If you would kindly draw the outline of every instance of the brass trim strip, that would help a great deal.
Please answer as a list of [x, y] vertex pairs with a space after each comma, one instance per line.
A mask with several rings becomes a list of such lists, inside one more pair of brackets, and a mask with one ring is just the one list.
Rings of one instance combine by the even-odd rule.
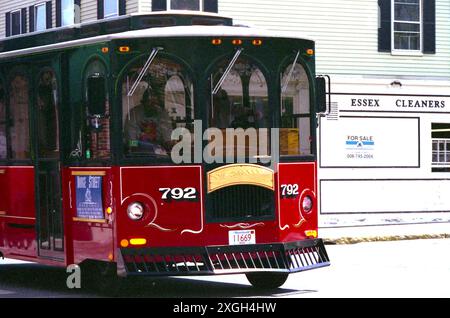
[[72, 171], [71, 175], [72, 174], [74, 176], [105, 176], [106, 174], [106, 172], [104, 171]]
[[223, 188], [236, 185], [253, 185], [263, 187], [274, 191], [275, 187], [274, 176], [274, 171], [269, 168], [253, 164], [234, 164], [217, 168], [207, 173], [207, 192], [210, 193]]
[[72, 220], [76, 222], [83, 222], [100, 223], [107, 223], [106, 219], [95, 219], [83, 218], [73, 217]]
[[8, 213], [5, 211], [0, 211], [0, 216], [5, 215]]
[[5, 174], [6, 172], [6, 170], [4, 169], [0, 169], [0, 174]]

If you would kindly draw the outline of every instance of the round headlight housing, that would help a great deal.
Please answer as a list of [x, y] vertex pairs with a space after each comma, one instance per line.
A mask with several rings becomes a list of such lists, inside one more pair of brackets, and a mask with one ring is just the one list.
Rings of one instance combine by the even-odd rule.
[[313, 206], [313, 202], [312, 198], [308, 195], [307, 195], [303, 198], [302, 203], [302, 210], [306, 213], [310, 213], [312, 210]]
[[132, 220], [136, 221], [142, 219], [144, 214], [144, 208], [142, 204], [138, 202], [134, 202], [130, 204], [129, 203], [127, 210], [128, 217]]

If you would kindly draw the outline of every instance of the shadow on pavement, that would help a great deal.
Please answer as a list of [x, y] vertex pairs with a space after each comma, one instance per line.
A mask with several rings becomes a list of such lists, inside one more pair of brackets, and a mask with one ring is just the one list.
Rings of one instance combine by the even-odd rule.
[[75, 297], [79, 298], [90, 297], [149, 298], [181, 298], [254, 297], [279, 297], [317, 292], [313, 290], [297, 290], [280, 288], [273, 290], [258, 290], [249, 285], [229, 282], [219, 282], [197, 278], [193, 279], [177, 277], [132, 277], [118, 280], [113, 289], [98, 291], [83, 289], [83, 276], [81, 276], [82, 289], [67, 289], [66, 281], [69, 274], [62, 268], [49, 267], [36, 264], [0, 264], [0, 297]]

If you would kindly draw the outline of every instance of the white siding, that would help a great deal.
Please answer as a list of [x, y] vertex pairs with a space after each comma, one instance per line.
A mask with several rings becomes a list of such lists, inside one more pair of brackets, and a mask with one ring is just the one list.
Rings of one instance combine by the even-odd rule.
[[251, 25], [277, 30], [299, 31], [310, 35], [317, 40], [316, 49], [318, 64], [318, 72], [332, 74], [353, 74], [422, 77], [450, 78], [450, 3], [446, 0], [436, 0], [436, 54], [419, 56], [395, 56], [388, 53], [379, 53], [377, 48], [378, 42], [378, 7], [377, 0], [318, 0], [314, 1], [296, 0], [250, 0], [246, 1], [228, 0], [219, 0], [219, 13], [230, 16], [242, 22], [247, 22]]
[[95, 0], [81, 0], [81, 22], [83, 23], [97, 20], [97, 1]]
[[131, 14], [140, 12], [139, 11], [139, 0], [127, 0], [126, 3], [126, 14]]
[[151, 7], [152, 1], [150, 0], [139, 0], [139, 13], [146, 13], [151, 12], [151, 11], [152, 5]]

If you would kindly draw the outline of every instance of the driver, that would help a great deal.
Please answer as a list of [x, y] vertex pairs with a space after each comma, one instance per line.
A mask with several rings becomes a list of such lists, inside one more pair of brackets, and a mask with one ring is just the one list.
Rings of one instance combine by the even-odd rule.
[[132, 109], [127, 117], [124, 128], [126, 133], [128, 149], [132, 152], [139, 152], [163, 156], [167, 156], [170, 151], [172, 142], [171, 137], [172, 128], [170, 118], [161, 100], [158, 96], [147, 89], [144, 93], [140, 103]]

